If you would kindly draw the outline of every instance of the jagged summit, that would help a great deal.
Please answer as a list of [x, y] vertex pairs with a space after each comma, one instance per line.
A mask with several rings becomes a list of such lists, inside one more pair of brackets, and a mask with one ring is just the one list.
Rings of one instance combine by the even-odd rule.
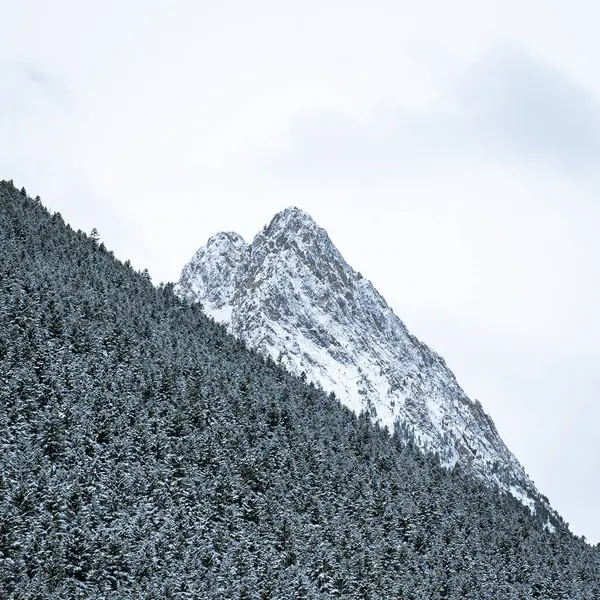
[[218, 321], [225, 321], [230, 318], [231, 306], [235, 292], [239, 283], [238, 279], [239, 267], [245, 262], [249, 246], [240, 235], [234, 232], [222, 232], [211, 236], [204, 247], [199, 249], [183, 271], [180, 280], [180, 289], [185, 290], [182, 295], [192, 301], [196, 301], [201, 295], [206, 306], [210, 307], [211, 313]]
[[326, 231], [318, 225], [310, 215], [297, 207], [289, 207], [275, 215], [267, 227], [256, 236], [252, 244], [253, 249], [264, 246], [266, 251], [272, 253], [279, 253], [284, 250], [293, 249], [300, 252], [308, 252], [314, 256], [314, 250], [327, 250], [333, 246]]
[[284, 229], [290, 227], [299, 227], [303, 226], [318, 227], [311, 215], [299, 208], [294, 206], [290, 206], [277, 213], [272, 219], [267, 228], [272, 230], [276, 228]]
[[469, 399], [441, 357], [411, 334], [371, 283], [348, 265], [325, 231], [306, 212], [291, 206], [277, 214], [249, 245], [237, 234], [218, 234], [199, 250], [183, 270], [175, 292], [189, 300], [201, 302], [207, 313], [226, 325], [230, 332], [260, 352], [280, 361], [297, 374], [304, 372], [310, 380], [335, 393], [341, 401], [356, 412], [367, 410], [377, 422], [413, 439], [421, 448], [438, 453], [443, 463], [449, 466], [459, 463], [478, 477], [511, 493], [532, 507], [540, 496], [521, 466], [502, 441], [490, 417], [486, 415], [480, 404]]
[[231, 245], [235, 246], [242, 245], [247, 245], [245, 241], [242, 236], [235, 232], [220, 232], [210, 237], [207, 242], [206, 247], [217, 247], [224, 249]]

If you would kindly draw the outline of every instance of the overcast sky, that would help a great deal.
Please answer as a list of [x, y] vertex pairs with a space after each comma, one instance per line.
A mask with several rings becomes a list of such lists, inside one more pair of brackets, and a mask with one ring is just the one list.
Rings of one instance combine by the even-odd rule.
[[470, 397], [479, 399], [528, 473], [577, 534], [600, 543], [600, 400], [600, 265], [600, 69], [599, 5], [591, 1], [514, 0], [330, 1], [128, 1], [0, 0], [0, 178], [11, 179], [79, 229], [97, 228], [104, 243], [139, 269], [148, 268], [155, 282], [176, 280], [185, 262], [215, 231], [236, 230], [249, 241], [276, 212], [292, 204], [306, 210], [326, 229], [349, 263], [375, 284], [412, 332], [443, 355]]

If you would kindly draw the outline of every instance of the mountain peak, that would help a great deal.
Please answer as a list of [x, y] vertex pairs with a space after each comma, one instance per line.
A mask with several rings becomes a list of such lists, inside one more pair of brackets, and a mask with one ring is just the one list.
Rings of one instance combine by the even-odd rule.
[[274, 216], [269, 224], [264, 231], [264, 234], [269, 237], [277, 236], [283, 233], [287, 235], [297, 235], [300, 231], [311, 232], [315, 232], [321, 229], [310, 215], [304, 211], [296, 207], [292, 206], [285, 209], [279, 212]]
[[227, 321], [230, 315], [229, 307], [238, 284], [237, 280], [242, 266], [249, 251], [249, 246], [240, 235], [234, 232], [220, 232], [210, 237], [206, 244], [198, 250], [182, 272], [176, 291], [180, 296], [192, 301], [197, 301], [200, 295], [207, 306], [211, 307], [215, 319], [221, 321]]
[[248, 246], [242, 236], [235, 232], [228, 231], [226, 232], [220, 232], [213, 235], [209, 238], [204, 248], [211, 248], [218, 247], [223, 249], [231, 245], [236, 246]]
[[[321, 228], [309, 214], [296, 207], [289, 207], [275, 215], [267, 227], [254, 238], [251, 247], [252, 265], [266, 265], [265, 261], [270, 264], [287, 262], [288, 270], [291, 276], [299, 275], [298, 269], [310, 268], [316, 277], [321, 277], [333, 269], [341, 272], [351, 270], [331, 241], [325, 229]], [[293, 254], [297, 258], [292, 260]]]
[[367, 410], [375, 421], [413, 440], [423, 449], [438, 453], [443, 464], [450, 466], [458, 463], [478, 477], [511, 493], [531, 507], [538, 497], [535, 488], [480, 406], [469, 399], [441, 357], [411, 334], [370, 282], [363, 278], [348, 265], [327, 234], [307, 213], [296, 207], [290, 207], [278, 213], [249, 246], [239, 238], [217, 238], [198, 253], [184, 269], [177, 291], [180, 296], [201, 302], [207, 313], [228, 326], [230, 332], [261, 353], [281, 362], [296, 374], [306, 373], [307, 378], [338, 397], [341, 402], [356, 412]]
[[270, 226], [276, 223], [288, 224], [294, 222], [315, 224], [314, 219], [305, 211], [295, 206], [290, 206], [275, 214], [271, 221]]

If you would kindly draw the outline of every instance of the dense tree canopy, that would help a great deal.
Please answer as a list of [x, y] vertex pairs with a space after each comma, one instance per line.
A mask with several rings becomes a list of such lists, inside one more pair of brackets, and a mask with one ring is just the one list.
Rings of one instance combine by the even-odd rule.
[[546, 514], [533, 515], [519, 502], [465, 476], [458, 470], [448, 471], [404, 441], [373, 425], [367, 415], [355, 416], [334, 398], [250, 351], [202, 313], [201, 307], [179, 302], [170, 285], [154, 287], [148, 277], [119, 262], [95, 237], [75, 231], [9, 182], [0, 183], [0, 598], [172, 599], [443, 599], [600, 598], [600, 551], [572, 535], [564, 525], [552, 534], [546, 530]]

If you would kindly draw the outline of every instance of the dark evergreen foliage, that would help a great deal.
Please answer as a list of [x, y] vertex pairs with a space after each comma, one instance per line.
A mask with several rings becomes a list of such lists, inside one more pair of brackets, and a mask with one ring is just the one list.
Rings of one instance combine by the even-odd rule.
[[118, 262], [98, 241], [72, 229], [8, 182], [0, 183], [0, 597], [15, 599], [311, 599], [324, 598], [406, 600], [445, 599], [600, 598], [600, 552], [562, 528], [552, 535], [544, 529], [544, 515], [533, 516], [520, 503], [454, 471], [442, 470], [438, 461], [372, 425], [367, 415], [357, 417], [328, 395], [251, 352], [193, 306], [180, 303], [169, 284], [155, 289], [146, 275]]

